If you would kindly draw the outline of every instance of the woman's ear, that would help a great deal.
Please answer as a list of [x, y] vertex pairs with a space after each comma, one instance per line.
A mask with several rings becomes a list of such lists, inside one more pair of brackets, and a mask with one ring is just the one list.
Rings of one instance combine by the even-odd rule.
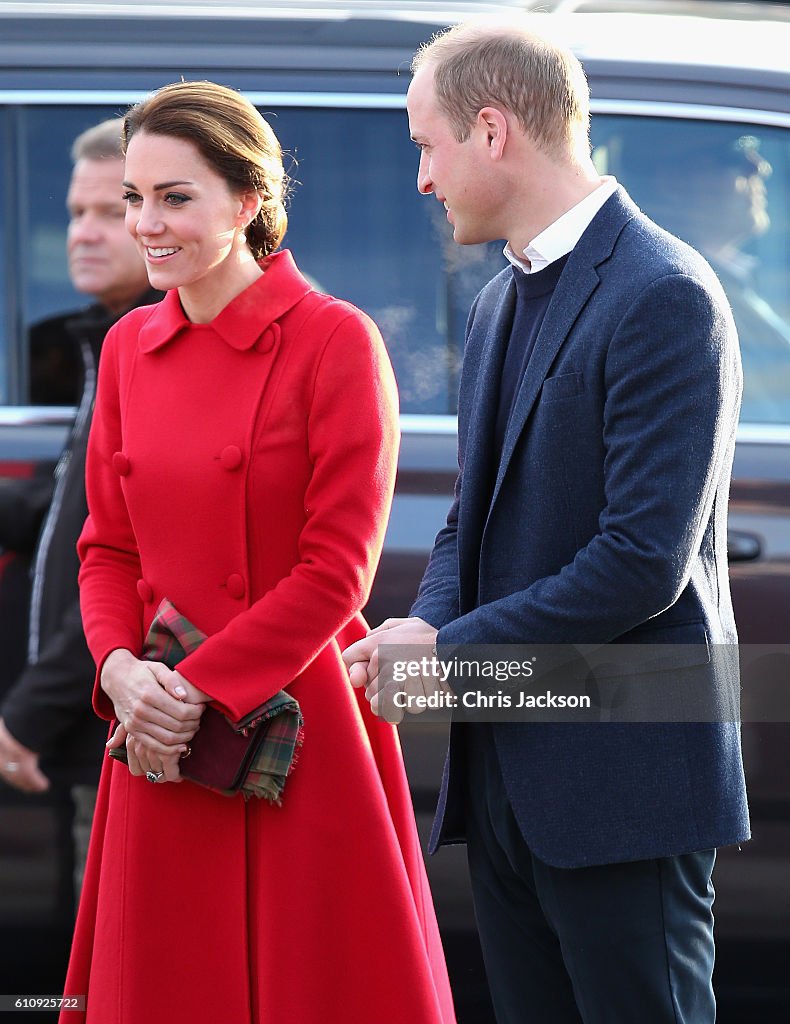
[[263, 198], [260, 192], [256, 190], [251, 190], [241, 194], [241, 207], [239, 215], [239, 227], [246, 228], [257, 217], [263, 203]]

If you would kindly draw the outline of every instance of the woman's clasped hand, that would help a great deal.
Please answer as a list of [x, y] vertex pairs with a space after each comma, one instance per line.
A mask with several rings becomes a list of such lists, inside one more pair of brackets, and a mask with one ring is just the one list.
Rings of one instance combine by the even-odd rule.
[[155, 774], [160, 782], [180, 782], [179, 761], [189, 753], [189, 743], [197, 731], [208, 696], [161, 662], [139, 660], [128, 651], [118, 649], [109, 655], [102, 669], [101, 686], [113, 702], [119, 723], [107, 745], [111, 749], [126, 744], [129, 771], [134, 775]]

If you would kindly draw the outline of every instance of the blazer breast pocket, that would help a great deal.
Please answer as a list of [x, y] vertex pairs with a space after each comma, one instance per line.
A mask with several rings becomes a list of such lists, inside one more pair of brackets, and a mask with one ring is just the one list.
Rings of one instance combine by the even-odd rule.
[[569, 372], [546, 378], [543, 383], [540, 396], [541, 402], [551, 402], [574, 397], [584, 392], [583, 376], [581, 372]]

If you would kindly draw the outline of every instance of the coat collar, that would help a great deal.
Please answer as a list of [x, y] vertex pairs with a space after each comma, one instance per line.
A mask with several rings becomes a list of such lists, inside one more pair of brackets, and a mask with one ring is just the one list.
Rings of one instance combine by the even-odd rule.
[[161, 303], [154, 307], [139, 332], [139, 348], [144, 353], [150, 353], [163, 347], [184, 330], [210, 326], [218, 336], [230, 346], [240, 351], [249, 350], [269, 326], [285, 314], [313, 289], [297, 268], [289, 250], [282, 250], [266, 258], [261, 264], [264, 274], [234, 299], [207, 325], [195, 325], [185, 316], [177, 290], [168, 291]]

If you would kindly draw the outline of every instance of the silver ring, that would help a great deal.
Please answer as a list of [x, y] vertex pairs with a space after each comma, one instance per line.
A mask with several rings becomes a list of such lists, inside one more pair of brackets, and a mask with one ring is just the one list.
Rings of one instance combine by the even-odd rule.
[[152, 783], [158, 783], [164, 776], [164, 771], [156, 772], [149, 770], [145, 774], [148, 781]]
[[9, 761], [4, 764], [4, 769], [7, 773], [12, 774], [18, 772], [20, 766], [18, 762]]

